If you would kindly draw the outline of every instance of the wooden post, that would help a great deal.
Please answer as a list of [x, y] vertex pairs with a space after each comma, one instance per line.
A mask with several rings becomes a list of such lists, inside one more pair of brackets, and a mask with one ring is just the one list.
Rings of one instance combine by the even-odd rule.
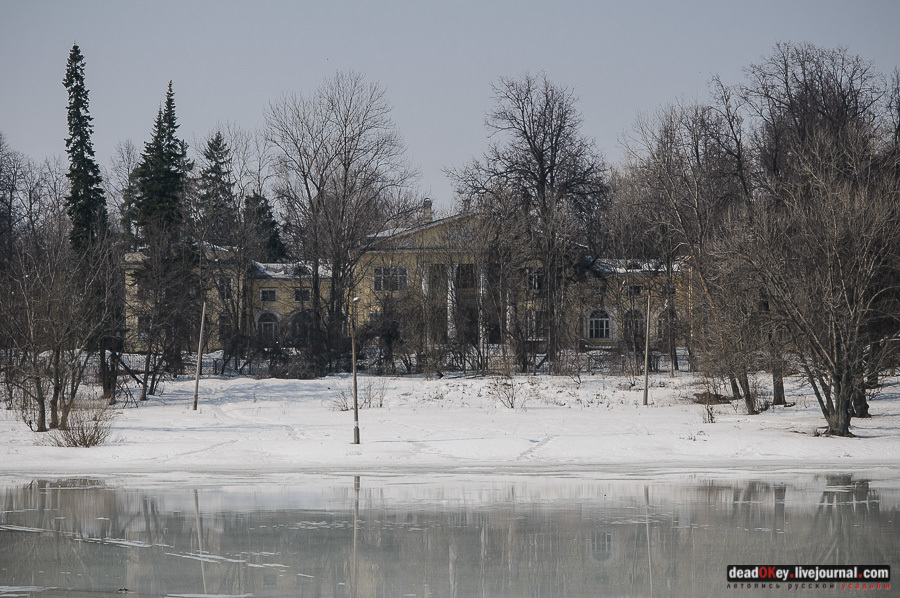
[[202, 365], [203, 345], [203, 338], [205, 330], [205, 319], [206, 303], [205, 300], [202, 306], [200, 336], [198, 345], [197, 360], [197, 364], [195, 378], [195, 385], [193, 399], [193, 410], [197, 411], [198, 399], [198, 388]]

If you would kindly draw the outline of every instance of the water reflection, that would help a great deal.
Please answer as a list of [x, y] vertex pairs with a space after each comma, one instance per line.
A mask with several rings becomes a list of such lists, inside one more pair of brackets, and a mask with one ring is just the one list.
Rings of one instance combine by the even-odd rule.
[[728, 564], [895, 564], [900, 560], [897, 479], [877, 484], [847, 475], [795, 477], [786, 483], [775, 480], [649, 482], [535, 478], [489, 479], [329, 478], [289, 484], [271, 483], [190, 489], [118, 487], [87, 479], [43, 480], [0, 488], [0, 596], [60, 596], [83, 590], [93, 596], [116, 595], [120, 589], [137, 596], [197, 595], [323, 597], [468, 596], [712, 596], [725, 592], [725, 569]]

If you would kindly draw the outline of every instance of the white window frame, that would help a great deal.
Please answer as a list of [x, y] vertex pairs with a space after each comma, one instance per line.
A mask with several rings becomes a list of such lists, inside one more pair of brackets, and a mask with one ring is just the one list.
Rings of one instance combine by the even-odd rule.
[[591, 312], [588, 319], [588, 340], [607, 340], [611, 339], [611, 319], [609, 313], [605, 310], [599, 309]]
[[373, 274], [373, 290], [377, 292], [404, 291], [408, 289], [408, 271], [406, 267], [375, 267]]

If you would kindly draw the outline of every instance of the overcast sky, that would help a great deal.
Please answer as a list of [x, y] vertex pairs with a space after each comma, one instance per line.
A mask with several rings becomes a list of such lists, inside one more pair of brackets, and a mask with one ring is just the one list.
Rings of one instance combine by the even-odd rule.
[[95, 148], [100, 164], [107, 166], [117, 143], [130, 138], [140, 149], [147, 140], [170, 78], [173, 82], [181, 136], [191, 143], [204, 138], [221, 122], [229, 121], [248, 129], [263, 127], [266, 104], [286, 93], [309, 93], [337, 71], [355, 70], [384, 87], [412, 161], [421, 170], [420, 189], [442, 206], [449, 206], [453, 190], [442, 169], [462, 166], [485, 150], [487, 143], [483, 114], [492, 105], [491, 84], [501, 77], [544, 71], [554, 83], [574, 88], [584, 120], [584, 134], [593, 138], [610, 163], [622, 158], [621, 138], [638, 117], [677, 99], [705, 99], [710, 78], [718, 73], [727, 84], [741, 82], [744, 67], [768, 55], [777, 41], [809, 42], [828, 47], [844, 46], [874, 63], [876, 69], [888, 74], [900, 64], [900, 1], [746, 1], [716, 0], [700, 2], [588, 1], [313, 1], [76, 1], [0, 0], [0, 129], [12, 147], [37, 160], [64, 154], [66, 91], [61, 83], [69, 50], [76, 41], [85, 57]]

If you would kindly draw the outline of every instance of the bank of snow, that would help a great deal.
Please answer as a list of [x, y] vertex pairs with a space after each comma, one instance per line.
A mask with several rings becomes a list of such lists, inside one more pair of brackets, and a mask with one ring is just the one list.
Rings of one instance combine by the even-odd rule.
[[341, 396], [350, 397], [350, 377], [336, 376], [311, 381], [207, 377], [201, 381], [199, 410], [191, 411], [193, 380], [166, 381], [162, 394], [136, 406], [132, 403], [119, 410], [109, 442], [99, 447], [80, 449], [49, 446], [44, 435], [33, 433], [8, 410], [0, 418], [0, 474], [89, 475], [147, 473], [245, 474], [286, 472], [465, 471], [563, 471], [583, 469], [624, 473], [646, 469], [690, 471], [773, 468], [838, 468], [895, 467], [900, 459], [900, 382], [891, 379], [871, 405], [872, 419], [853, 421], [854, 438], [816, 438], [813, 430], [825, 424], [814, 397], [795, 379], [788, 383], [789, 401], [796, 405], [749, 417], [730, 405], [715, 406], [715, 423], [704, 422], [704, 408], [694, 402], [694, 393], [704, 390], [692, 376], [682, 374], [673, 379], [659, 373], [651, 378], [649, 406], [642, 406], [642, 390], [620, 377], [583, 376], [580, 381], [562, 377], [519, 377], [515, 379], [516, 409], [504, 407], [502, 398], [510, 396], [490, 378], [449, 377], [437, 380], [418, 377], [360, 378], [360, 398], [381, 405], [359, 410], [361, 444], [353, 445], [353, 412], [340, 410]]

